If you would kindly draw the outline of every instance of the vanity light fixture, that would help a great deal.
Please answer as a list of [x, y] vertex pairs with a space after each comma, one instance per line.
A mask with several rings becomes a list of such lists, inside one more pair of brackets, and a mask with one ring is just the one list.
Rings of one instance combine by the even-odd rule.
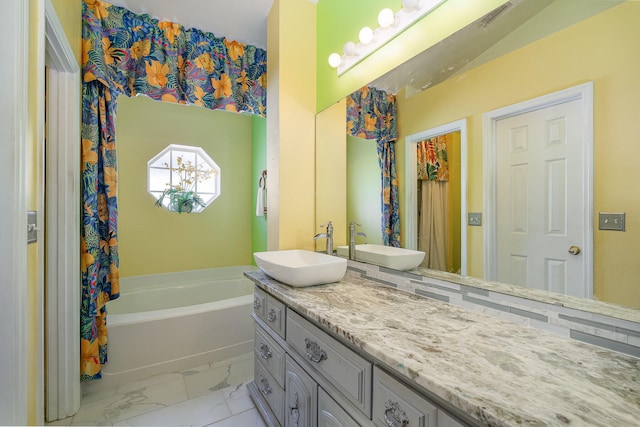
[[359, 43], [355, 43], [351, 41], [345, 43], [343, 50], [343, 54], [333, 53], [329, 56], [329, 63], [331, 67], [336, 68], [339, 76], [348, 70], [401, 33], [411, 25], [435, 9], [446, 0], [402, 0], [403, 8], [394, 14], [392, 10], [388, 8], [383, 9], [378, 15], [378, 21], [379, 27], [374, 30], [369, 27], [362, 28], [359, 33]]
[[374, 34], [373, 30], [369, 27], [365, 26], [360, 30], [359, 35], [359, 39], [361, 44], [366, 45], [370, 43], [374, 38]]

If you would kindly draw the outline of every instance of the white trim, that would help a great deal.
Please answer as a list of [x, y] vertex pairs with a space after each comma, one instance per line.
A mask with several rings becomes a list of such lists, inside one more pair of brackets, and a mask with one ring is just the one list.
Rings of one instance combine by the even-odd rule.
[[453, 132], [460, 131], [461, 169], [460, 177], [461, 181], [461, 267], [460, 275], [467, 275], [467, 226], [466, 222], [467, 210], [467, 131], [466, 118], [446, 124], [405, 137], [405, 172], [407, 195], [405, 199], [405, 234], [406, 248], [417, 250], [417, 215], [412, 214], [417, 212], [417, 154], [414, 146], [421, 140]]
[[28, 348], [27, 253], [27, 230], [26, 217], [27, 203], [25, 166], [28, 131], [28, 52], [29, 2], [21, 0], [8, 0], [3, 3], [3, 11], [0, 17], [0, 34], [3, 41], [0, 47], [0, 55], [3, 59], [0, 69], [0, 100], [0, 179], [6, 192], [3, 207], [0, 211], [0, 269], [3, 278], [0, 288], [0, 401], [0, 425], [25, 425], [27, 421]]
[[79, 410], [81, 393], [79, 376], [80, 362], [80, 270], [79, 262], [80, 216], [80, 69], [50, 0], [45, 1], [45, 13], [46, 63], [49, 68], [47, 101], [46, 206], [46, 280], [47, 284], [46, 293], [47, 304], [46, 315], [46, 352], [47, 356], [45, 417], [49, 422], [71, 416]]
[[497, 203], [496, 199], [497, 187], [496, 165], [497, 149], [497, 122], [502, 119], [576, 100], [582, 100], [582, 124], [585, 134], [584, 140], [585, 152], [583, 159], [583, 198], [586, 209], [584, 209], [585, 239], [583, 243], [583, 253], [586, 258], [584, 273], [587, 296], [592, 298], [593, 294], [593, 183], [593, 82], [588, 82], [580, 85], [488, 112], [483, 115], [483, 128], [484, 200], [483, 205], [485, 222], [484, 227], [484, 279], [489, 280], [496, 280], [497, 276], [497, 226], [496, 221]]

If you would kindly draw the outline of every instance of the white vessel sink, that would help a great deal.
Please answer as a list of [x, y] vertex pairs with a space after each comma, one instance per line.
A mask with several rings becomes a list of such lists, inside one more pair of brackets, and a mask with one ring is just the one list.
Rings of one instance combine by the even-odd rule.
[[[373, 264], [397, 270], [405, 271], [415, 268], [421, 264], [425, 256], [424, 252], [401, 248], [372, 244], [361, 244], [356, 246], [356, 252], [355, 256], [356, 260]], [[348, 257], [349, 253], [349, 246], [339, 246], [337, 249], [337, 255]]]
[[294, 287], [302, 287], [337, 282], [341, 280], [346, 271], [347, 263], [345, 259], [320, 253], [304, 250], [282, 250], [280, 251], [256, 252], [254, 258], [259, 268], [267, 275], [281, 282]]

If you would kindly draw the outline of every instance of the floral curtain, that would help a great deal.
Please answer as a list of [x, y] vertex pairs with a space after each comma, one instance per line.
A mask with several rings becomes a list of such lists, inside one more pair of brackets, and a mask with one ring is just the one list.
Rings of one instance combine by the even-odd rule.
[[101, 367], [107, 360], [106, 302], [119, 296], [117, 172], [115, 121], [118, 95], [134, 96], [142, 94], [156, 100], [266, 116], [266, 52], [261, 49], [168, 22], [160, 22], [99, 0], [85, 0], [83, 4], [82, 55], [83, 74], [82, 125], [82, 183], [83, 201], [82, 254], [81, 353], [81, 379], [86, 380], [101, 378]]
[[446, 135], [442, 135], [417, 142], [417, 171], [418, 179], [440, 182], [444, 182], [448, 181], [449, 177], [446, 143]]
[[381, 169], [382, 233], [384, 244], [390, 246], [400, 246], [400, 228], [398, 187], [395, 156], [395, 143], [398, 138], [396, 118], [396, 103], [395, 96], [371, 87], [364, 87], [347, 97], [347, 119], [346, 129], [348, 135], [368, 139], [375, 139], [377, 143], [378, 160]]

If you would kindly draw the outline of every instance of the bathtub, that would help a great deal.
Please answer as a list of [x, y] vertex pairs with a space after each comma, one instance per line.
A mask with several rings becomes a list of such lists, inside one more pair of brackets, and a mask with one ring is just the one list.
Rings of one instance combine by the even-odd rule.
[[101, 380], [86, 383], [89, 388], [114, 387], [127, 382], [137, 381], [156, 375], [187, 369], [237, 356], [253, 350], [253, 329], [251, 316], [253, 300], [253, 283], [242, 275], [244, 271], [255, 270], [256, 267], [248, 265], [123, 278], [120, 281], [121, 296], [117, 299], [107, 303], [108, 347], [108, 362], [104, 365]]

